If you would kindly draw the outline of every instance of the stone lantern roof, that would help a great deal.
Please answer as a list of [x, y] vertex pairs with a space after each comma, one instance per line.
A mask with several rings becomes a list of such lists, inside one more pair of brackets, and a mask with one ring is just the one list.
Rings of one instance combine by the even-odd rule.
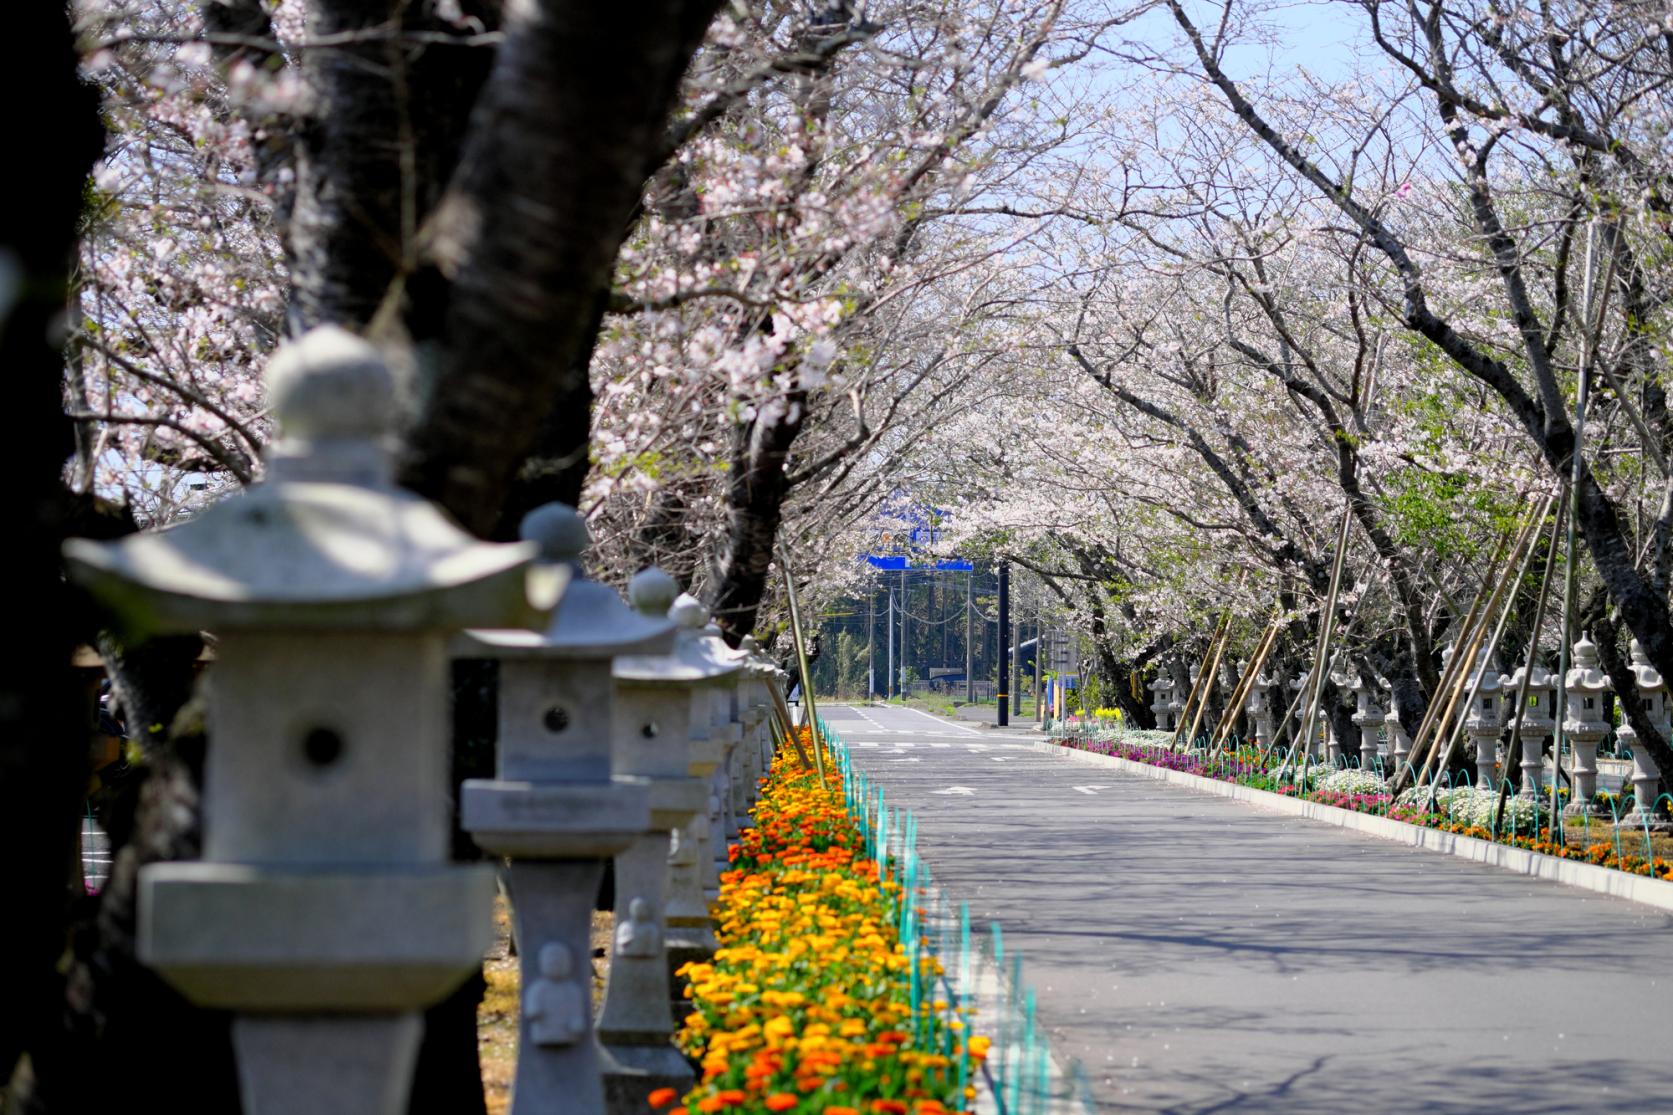
[[1566, 680], [1566, 689], [1572, 692], [1599, 694], [1612, 688], [1612, 683], [1606, 672], [1601, 668], [1596, 644], [1591, 641], [1588, 633], [1583, 633], [1580, 640], [1573, 645], [1574, 663], [1568, 672]]
[[658, 569], [641, 570], [629, 584], [629, 598], [634, 610], [644, 617], [666, 616], [674, 622], [678, 636], [671, 651], [664, 655], [635, 653], [618, 656], [614, 662], [613, 675], [617, 680], [632, 683], [718, 684], [729, 681], [741, 670], [740, 664], [716, 653], [699, 634], [707, 621], [706, 611], [696, 599], [687, 595], [676, 596], [678, 586], [669, 575]]
[[612, 658], [619, 655], [666, 653], [673, 645], [676, 629], [670, 620], [643, 614], [629, 607], [611, 587], [582, 576], [581, 564], [591, 538], [584, 519], [572, 507], [550, 503], [527, 514], [520, 527], [521, 538], [538, 546], [539, 566], [560, 569], [571, 579], [545, 631], [511, 630], [473, 630], [465, 638], [502, 659], [529, 655], [558, 658]]
[[726, 645], [717, 628], [710, 624], [708, 610], [697, 598], [686, 592], [676, 599], [669, 613], [679, 631], [678, 645], [682, 654], [711, 663], [715, 672], [712, 676], [717, 680], [729, 681], [744, 668], [738, 653]]
[[1498, 666], [1496, 659], [1488, 648], [1482, 647], [1477, 655], [1476, 667], [1469, 679], [1469, 686], [1478, 686], [1478, 698], [1496, 695], [1504, 685], [1505, 679]]
[[1530, 692], [1554, 690], [1558, 683], [1558, 676], [1536, 660], [1530, 671], [1526, 664], [1519, 666], [1514, 673], [1501, 678], [1501, 684], [1507, 689], [1519, 691], [1525, 675]]
[[1666, 691], [1668, 687], [1666, 679], [1649, 661], [1642, 644], [1635, 638], [1630, 643], [1630, 663], [1629, 668], [1634, 675], [1636, 687], [1644, 694], [1648, 695]]
[[70, 575], [139, 632], [189, 632], [204, 629], [427, 630], [539, 621], [561, 594], [565, 575], [527, 576], [535, 544], [489, 544], [471, 537], [430, 501], [394, 486], [391, 446], [393, 383], [382, 357], [370, 343], [341, 328], [325, 326], [279, 349], [267, 372], [268, 396], [281, 433], [266, 453], [267, 478], [172, 529], [137, 534], [110, 544], [74, 539], [63, 547]]

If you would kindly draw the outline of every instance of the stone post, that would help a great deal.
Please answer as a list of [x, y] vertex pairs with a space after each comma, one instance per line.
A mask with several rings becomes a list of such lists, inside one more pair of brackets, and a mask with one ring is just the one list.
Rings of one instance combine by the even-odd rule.
[[1155, 716], [1157, 730], [1170, 731], [1174, 729], [1174, 712], [1172, 702], [1172, 697], [1175, 684], [1172, 678], [1166, 672], [1162, 672], [1148, 684], [1148, 688], [1153, 694], [1151, 708]]
[[720, 809], [713, 776], [726, 759], [730, 731], [716, 731], [714, 691], [731, 689], [741, 668], [729, 653], [721, 655], [702, 630], [709, 620], [705, 607], [693, 597], [681, 595], [666, 612], [678, 628], [674, 656], [683, 666], [687, 705], [688, 774], [699, 779], [705, 789], [705, 804], [688, 823], [672, 832], [670, 891], [666, 948], [672, 971], [686, 962], [707, 959], [716, 947], [707, 902], [710, 892], [718, 893], [718, 878], [713, 851], [714, 827]]
[[1387, 719], [1386, 713], [1376, 698], [1377, 687], [1357, 672], [1353, 673], [1350, 687], [1355, 699], [1355, 712], [1351, 720], [1359, 730], [1359, 759], [1362, 770], [1377, 771], [1379, 758], [1383, 760], [1384, 772], [1387, 774], [1388, 744], [1380, 740], [1381, 730]]
[[1466, 690], [1474, 689], [1476, 695], [1465, 717], [1465, 730], [1475, 744], [1477, 787], [1495, 788], [1498, 743], [1503, 730], [1504, 716], [1502, 693], [1504, 677], [1485, 646], [1478, 654], [1476, 670], [1465, 682]]
[[[598, 1035], [602, 1045], [606, 1100], [612, 1115], [644, 1115], [650, 1091], [667, 1086], [682, 1094], [694, 1081], [690, 1066], [671, 1043], [676, 1024], [665, 943], [669, 934], [667, 893], [670, 870], [670, 831], [686, 826], [707, 805], [707, 785], [690, 774], [689, 726], [691, 686], [704, 677], [703, 669], [667, 655], [618, 656], [613, 669], [615, 700], [613, 737], [618, 769], [650, 780], [652, 826], [616, 857], [616, 933]], [[673, 579], [651, 568], [634, 577], [628, 592], [642, 622], [668, 623], [666, 617], [678, 590]]]
[[1395, 695], [1392, 682], [1386, 678], [1378, 678], [1379, 686], [1389, 693], [1388, 709], [1384, 723], [1390, 765], [1386, 772], [1391, 776], [1403, 768], [1408, 761], [1411, 747], [1411, 738], [1399, 719], [1400, 705]]
[[1571, 746], [1573, 784], [1571, 800], [1564, 811], [1565, 816], [1581, 816], [1591, 811], [1596, 789], [1596, 752], [1598, 744], [1608, 733], [1610, 726], [1603, 713], [1603, 694], [1612, 689], [1612, 682], [1600, 666], [1596, 646], [1585, 632], [1574, 646], [1574, 664], [1565, 677], [1567, 708], [1562, 729]]
[[[1299, 672], [1287, 685], [1292, 694], [1291, 703], [1294, 710], [1288, 713], [1292, 723], [1294, 737], [1300, 744], [1296, 756], [1310, 755], [1316, 758], [1318, 754], [1316, 735], [1302, 740], [1301, 735], [1308, 701], [1305, 691], [1312, 681], [1312, 670]], [[1300, 701], [1295, 699], [1295, 695], [1301, 695]]]
[[1270, 691], [1279, 683], [1263, 671], [1251, 680], [1245, 710], [1254, 726], [1255, 744], [1263, 750], [1270, 745], [1273, 734], [1273, 716]]
[[[1554, 711], [1556, 676], [1538, 662], [1537, 657], [1530, 673], [1526, 664], [1502, 681], [1506, 702], [1514, 702], [1527, 675], [1528, 697], [1526, 707], [1510, 709], [1512, 717], [1520, 717], [1521, 775], [1519, 797], [1531, 799], [1538, 797], [1542, 789], [1543, 749], [1555, 728]], [[1506, 755], [1507, 772], [1512, 756]]]
[[[1326, 727], [1328, 760], [1333, 766], [1345, 764], [1345, 749], [1337, 731], [1336, 720], [1331, 714], [1332, 710], [1327, 695], [1322, 697], [1318, 715]], [[1330, 682], [1336, 686], [1339, 694], [1349, 691], [1357, 681], [1357, 674], [1345, 665], [1341, 656], [1337, 655], [1332, 659], [1329, 677]]]
[[699, 854], [698, 868], [707, 899], [718, 898], [720, 873], [728, 862], [728, 846], [736, 831], [730, 810], [729, 765], [743, 737], [737, 702], [737, 686], [743, 669], [736, 653], [724, 643], [705, 606], [693, 595], [681, 594], [670, 613], [680, 631], [679, 638], [730, 670], [693, 693], [692, 732], [702, 731], [698, 721], [705, 721], [707, 734], [704, 745], [709, 793], [707, 824], [698, 834]]
[[[1639, 742], [1637, 732], [1625, 722], [1617, 731], [1617, 737], [1632, 750], [1633, 764], [1631, 778], [1634, 790], [1634, 808], [1619, 822], [1621, 826], [1660, 832], [1673, 831], [1673, 821], [1655, 815], [1655, 804], [1658, 797], [1661, 772]], [[1631, 643], [1631, 668], [1638, 694], [1645, 706], [1647, 716], [1664, 736], [1668, 736], [1670, 715], [1668, 683], [1649, 662], [1640, 642], [1635, 638]]]
[[[605, 1090], [591, 1022], [591, 912], [607, 859], [630, 850], [651, 824], [650, 782], [620, 772], [615, 754], [611, 664], [617, 654], [667, 649], [673, 642], [672, 626], [632, 613], [608, 587], [581, 577], [581, 562], [589, 541], [585, 523], [572, 508], [552, 503], [530, 513], [522, 523], [522, 537], [539, 545], [541, 562], [569, 570], [571, 584], [545, 632], [476, 630], [461, 639], [465, 653], [499, 660], [497, 777], [464, 781], [460, 795], [461, 825], [488, 854], [509, 859], [508, 890], [520, 948], [521, 1002], [518, 1055], [510, 1108], [514, 1115], [530, 1115], [559, 1108], [582, 1115], [602, 1115]], [[626, 950], [657, 946], [660, 888], [641, 871], [616, 884], [625, 916], [617, 925], [632, 936]]]
[[734, 783], [734, 809], [742, 822], [746, 820], [759, 798], [759, 782], [765, 771], [764, 757], [771, 704], [767, 683], [771, 670], [753, 636], [746, 636], [739, 642], [740, 660], [745, 669], [742, 691], [741, 709], [744, 727], [743, 745], [739, 748]]
[[322, 327], [280, 348], [268, 368], [269, 400], [280, 434], [268, 449], [266, 479], [177, 527], [104, 544], [75, 539], [64, 546], [69, 574], [108, 604], [133, 634], [215, 631], [218, 651], [207, 680], [209, 741], [203, 787], [203, 860], [149, 864], [138, 875], [138, 955], [190, 1002], [233, 1015], [232, 1033], [245, 1115], [398, 1115], [405, 1113], [422, 1032], [421, 1013], [478, 968], [492, 937], [493, 868], [450, 864], [447, 639], [467, 625], [532, 623], [557, 600], [564, 575], [529, 577], [533, 545], [492, 545], [470, 538], [435, 506], [393, 484], [391, 378], [377, 350], [346, 330]]

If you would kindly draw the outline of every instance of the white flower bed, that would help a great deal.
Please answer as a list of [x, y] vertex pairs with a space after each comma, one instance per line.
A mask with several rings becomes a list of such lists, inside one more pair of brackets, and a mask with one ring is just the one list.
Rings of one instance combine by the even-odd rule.
[[1385, 781], [1377, 772], [1351, 768], [1331, 772], [1318, 780], [1314, 785], [1315, 790], [1354, 794], [1374, 794], [1383, 792], [1385, 788]]
[[[1441, 790], [1436, 796], [1434, 810], [1456, 823], [1491, 828], [1498, 798], [1497, 789], [1466, 787]], [[1544, 824], [1547, 816], [1543, 801], [1535, 801], [1512, 795], [1507, 802], [1501, 830], [1529, 833], [1539, 824]], [[1395, 805], [1417, 807], [1422, 805], [1428, 794], [1427, 788], [1414, 788], [1403, 792], [1396, 800]]]

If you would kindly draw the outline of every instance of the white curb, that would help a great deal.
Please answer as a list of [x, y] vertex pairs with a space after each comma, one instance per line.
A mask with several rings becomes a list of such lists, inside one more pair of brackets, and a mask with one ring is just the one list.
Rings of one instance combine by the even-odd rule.
[[1640, 876], [1579, 861], [1559, 858], [1501, 844], [1252, 788], [1247, 786], [1041, 741], [1034, 744], [1034, 749], [1092, 765], [1112, 764], [1127, 772], [1271, 809], [1424, 849], [1454, 855], [1518, 873], [1600, 893], [1673, 912], [1673, 881]]

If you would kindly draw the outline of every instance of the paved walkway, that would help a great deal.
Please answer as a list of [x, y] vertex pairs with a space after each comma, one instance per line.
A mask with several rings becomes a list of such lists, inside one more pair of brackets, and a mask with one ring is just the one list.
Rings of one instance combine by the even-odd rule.
[[969, 727], [905, 709], [835, 707], [821, 710], [852, 747], [858, 765], [919, 817], [919, 847], [951, 897], [969, 901], [974, 921], [1000, 921], [1008, 948], [1020, 949], [1056, 1054], [1083, 1062], [1105, 1111], [1318, 1113], [1673, 1113], [1673, 919], [1658, 911], [1128, 775], [1033, 752], [1021, 736]]

